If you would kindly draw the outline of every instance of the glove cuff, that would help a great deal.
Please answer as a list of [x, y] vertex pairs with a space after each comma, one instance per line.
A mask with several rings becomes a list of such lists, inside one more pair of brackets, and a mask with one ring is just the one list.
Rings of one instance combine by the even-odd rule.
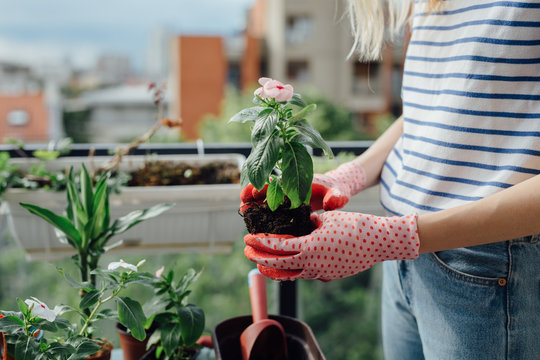
[[355, 160], [345, 163], [341, 165], [335, 169], [328, 172], [324, 174], [340, 184], [340, 189], [346, 189], [348, 193], [349, 197], [355, 195], [365, 187], [366, 181], [366, 174], [365, 170], [358, 160], [356, 158]]
[[388, 220], [387, 224], [389, 233], [395, 236], [394, 260], [411, 260], [415, 259], [419, 256], [420, 240], [419, 242], [417, 223], [418, 215], [416, 212], [411, 214], [399, 217], [393, 217], [387, 218]]

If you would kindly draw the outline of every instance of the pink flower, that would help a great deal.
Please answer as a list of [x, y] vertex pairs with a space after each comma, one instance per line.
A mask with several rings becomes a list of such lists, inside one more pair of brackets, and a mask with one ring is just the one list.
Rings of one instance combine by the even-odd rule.
[[161, 276], [163, 273], [165, 268], [164, 267], [163, 265], [162, 267], [157, 270], [154, 275], [157, 277], [161, 277]]
[[261, 77], [258, 82], [262, 86], [255, 90], [254, 94], [262, 98], [273, 98], [279, 102], [283, 102], [287, 101], [291, 99], [293, 95], [293, 89], [292, 85], [288, 84], [284, 84], [277, 80], [265, 77]]

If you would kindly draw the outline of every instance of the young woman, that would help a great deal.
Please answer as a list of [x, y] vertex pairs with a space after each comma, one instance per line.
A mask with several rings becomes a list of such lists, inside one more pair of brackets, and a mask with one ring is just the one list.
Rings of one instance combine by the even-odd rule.
[[[245, 253], [265, 275], [278, 280], [311, 279], [331, 280], [355, 274], [385, 260], [383, 267], [383, 343], [386, 359], [538, 359], [540, 355], [540, 166], [540, 2], [536, 0], [419, 0], [413, 3], [397, 0], [391, 4], [387, 23], [396, 29], [410, 17], [411, 35], [405, 63], [402, 90], [403, 114], [364, 154], [328, 173], [314, 175], [312, 208], [328, 210], [312, 217], [318, 226], [312, 234], [302, 237], [265, 234], [247, 235]], [[378, 58], [384, 39], [384, 12], [377, 0], [349, 0], [356, 48], [363, 59]], [[355, 193], [380, 181], [381, 203], [391, 216], [385, 217], [338, 211]], [[247, 203], [257, 191], [247, 187], [242, 193], [242, 200]]]

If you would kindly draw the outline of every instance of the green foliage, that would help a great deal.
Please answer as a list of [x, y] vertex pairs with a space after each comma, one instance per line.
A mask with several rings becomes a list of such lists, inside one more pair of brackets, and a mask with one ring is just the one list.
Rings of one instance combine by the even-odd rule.
[[[94, 189], [92, 179], [83, 164], [80, 173], [80, 192], [77, 188], [74, 173], [70, 171], [66, 188], [67, 201], [66, 216], [58, 215], [49, 210], [32, 204], [20, 203], [24, 208], [48, 222], [56, 228], [64, 235], [60, 240], [72, 246], [78, 253], [73, 257], [80, 270], [82, 282], [88, 281], [90, 273], [97, 268], [101, 255], [110, 248], [109, 242], [113, 237], [126, 231], [140, 222], [157, 216], [171, 208], [175, 204], [159, 204], [147, 209], [134, 211], [117, 219], [111, 225], [109, 201], [109, 190], [105, 174], [101, 176]], [[95, 277], [91, 276], [90, 281], [95, 287]]]
[[250, 127], [242, 126], [241, 122], [228, 123], [229, 120], [237, 113], [243, 109], [249, 108], [252, 104], [253, 94], [241, 93], [233, 87], [229, 87], [226, 91], [226, 95], [219, 115], [207, 115], [204, 119], [200, 126], [199, 132], [202, 139], [206, 142], [210, 142], [217, 143], [222, 142], [226, 143], [235, 142], [250, 142]]
[[196, 342], [202, 334], [205, 324], [205, 316], [203, 310], [197, 306], [187, 303], [187, 298], [190, 293], [189, 286], [199, 278], [200, 274], [191, 269], [178, 281], [175, 281], [175, 272], [171, 270], [154, 279], [153, 284], [155, 296], [150, 309], [151, 313], [146, 324], [146, 328], [156, 328], [148, 342], [148, 346], [156, 345], [156, 354], [164, 354], [165, 360], [174, 359], [184, 359], [187, 354], [186, 349], [197, 347]]
[[[252, 100], [256, 106], [244, 109], [232, 116], [229, 122], [240, 123], [253, 122], [251, 134], [252, 151], [243, 166], [241, 174], [241, 185], [245, 186], [250, 183], [259, 190], [269, 183], [270, 176], [275, 173], [272, 177], [274, 182], [267, 192], [267, 197], [272, 199], [268, 203], [271, 210], [276, 210], [278, 206], [284, 203], [284, 196], [290, 199], [291, 208], [296, 208], [305, 203], [309, 203], [311, 192], [311, 183], [313, 176], [313, 166], [311, 157], [306, 148], [308, 146], [322, 149], [328, 157], [332, 158], [332, 151], [319, 134], [304, 118], [318, 107], [314, 104], [306, 105], [302, 98], [299, 94], [294, 94], [290, 100], [281, 103], [272, 98], [262, 98], [257, 96]], [[294, 115], [293, 106], [301, 107]]]
[[[117, 318], [119, 322], [129, 329], [136, 339], [143, 340], [146, 336], [144, 326], [146, 319], [139, 302], [127, 297], [119, 297], [120, 292], [128, 286], [136, 283], [147, 284], [153, 275], [136, 271], [120, 271], [114, 270], [100, 271], [96, 270], [95, 274], [103, 280], [101, 288], [96, 288], [90, 283], [78, 282], [69, 277], [62, 269], [58, 269], [72, 287], [80, 289], [83, 295], [78, 308], [65, 305], [55, 306], [53, 319], [48, 320], [41, 318], [39, 312], [34, 312], [35, 303], [29, 306], [17, 297], [17, 302], [20, 312], [1, 311], [4, 318], [0, 318], [0, 332], [5, 332], [8, 336], [7, 341], [12, 354], [18, 359], [38, 359], [81, 360], [95, 353], [100, 349], [100, 345], [90, 337], [94, 329], [93, 324], [98, 320], [105, 318]], [[80, 330], [75, 323], [59, 317], [68, 312], [74, 312], [80, 317], [81, 325]], [[101, 307], [112, 300], [117, 301], [117, 317], [108, 309]], [[56, 334], [53, 339], [48, 339], [34, 336], [39, 332], [44, 331]], [[143, 264], [142, 260], [137, 267]], [[53, 311], [46, 309], [50, 314]]]
[[328, 141], [341, 141], [364, 140], [371, 138], [364, 130], [355, 124], [354, 114], [344, 106], [334, 103], [319, 93], [312, 92], [306, 94], [304, 98], [306, 102], [317, 104], [317, 112], [310, 117], [310, 122], [320, 133], [322, 137]]

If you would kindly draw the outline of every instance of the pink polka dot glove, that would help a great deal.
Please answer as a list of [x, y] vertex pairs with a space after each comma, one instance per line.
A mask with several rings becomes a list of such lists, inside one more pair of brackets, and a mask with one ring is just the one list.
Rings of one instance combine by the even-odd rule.
[[342, 164], [339, 167], [324, 174], [315, 174], [312, 183], [312, 196], [310, 202], [313, 212], [321, 209], [328, 210], [334, 210], [339, 209], [346, 205], [352, 196], [356, 194], [365, 187], [366, 179], [365, 170], [356, 159], [352, 161]]
[[335, 211], [312, 215], [312, 219], [317, 227], [311, 234], [300, 237], [293, 237], [289, 235], [263, 234], [249, 234], [244, 237], [246, 246], [244, 252], [249, 259], [258, 264], [259, 271], [266, 276], [275, 280], [316, 279], [327, 281], [350, 276], [370, 268], [376, 263], [388, 260], [416, 259], [419, 254], [419, 242], [417, 230], [417, 213], [401, 217], [381, 217], [358, 213]]

